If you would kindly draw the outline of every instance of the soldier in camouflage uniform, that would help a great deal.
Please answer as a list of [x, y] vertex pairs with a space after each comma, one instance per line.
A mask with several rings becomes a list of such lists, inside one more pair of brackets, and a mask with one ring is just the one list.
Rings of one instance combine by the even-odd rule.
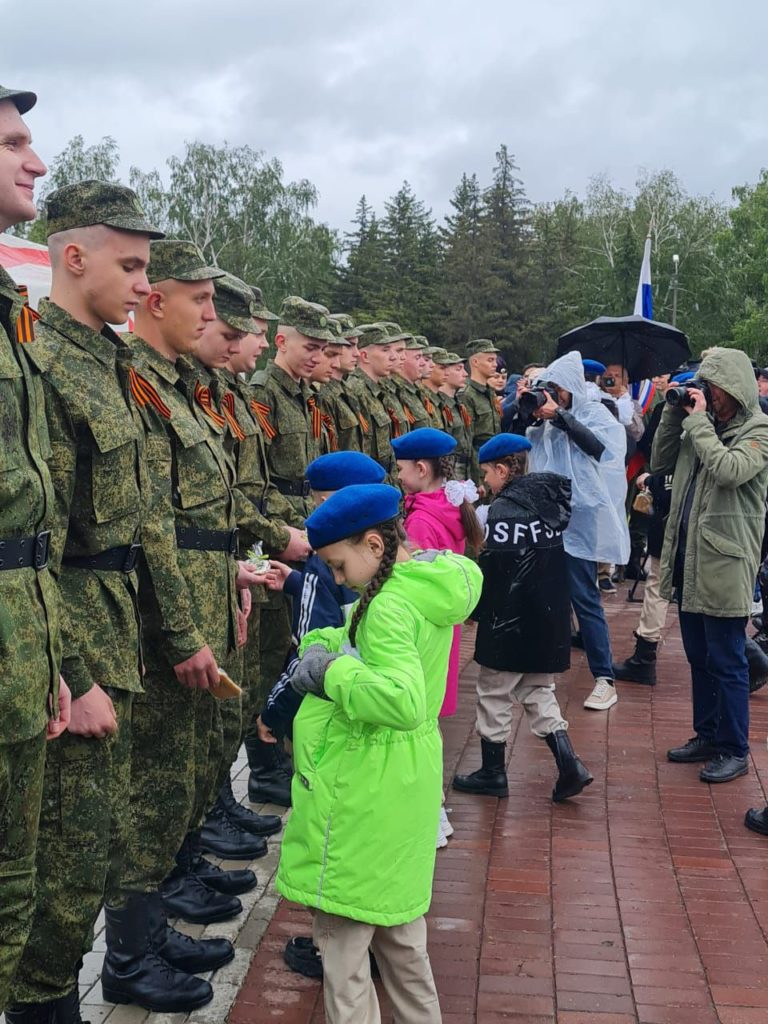
[[[434, 369], [433, 356], [436, 351], [445, 351], [428, 345], [423, 349], [424, 365], [421, 380], [416, 384], [428, 417], [428, 426], [437, 429], [442, 429], [442, 419], [439, 408], [434, 399], [433, 391], [427, 383]], [[417, 336], [420, 341], [426, 342], [428, 340], [422, 336]]]
[[339, 352], [339, 368], [330, 381], [320, 389], [319, 400], [322, 411], [331, 417], [335, 425], [338, 450], [364, 452], [369, 431], [369, 425], [362, 414], [358, 397], [347, 386], [347, 381], [359, 364], [359, 353], [358, 344], [359, 332], [350, 316], [336, 313], [331, 318], [341, 324], [343, 344]]
[[[53, 740], [67, 725], [69, 692], [65, 685], [57, 695], [61, 654], [58, 629], [58, 595], [47, 566], [48, 533], [53, 521], [54, 493], [46, 462], [51, 455], [40, 375], [33, 356], [38, 344], [23, 330], [30, 317], [10, 276], [0, 267], [0, 535], [4, 544], [0, 573], [0, 641], [3, 659], [3, 679], [0, 685], [0, 1013], [6, 1005], [10, 983], [27, 937], [32, 912], [35, 851], [42, 794], [46, 735]], [[16, 140], [15, 146], [4, 147], [0, 161], [0, 232], [16, 223], [34, 219], [37, 210], [29, 190], [46, 169], [31, 148], [29, 132], [21, 117], [36, 103], [35, 94], [0, 87], [0, 138]], [[57, 701], [61, 699], [63, 715], [57, 717]]]
[[334, 418], [325, 410], [321, 392], [324, 387], [341, 374], [340, 361], [342, 348], [348, 344], [343, 337], [343, 328], [340, 322], [328, 313], [326, 318], [329, 330], [335, 338], [319, 353], [319, 361], [308, 378], [314, 401], [314, 407], [320, 411], [322, 430], [320, 442], [321, 455], [338, 450], [338, 439]]
[[[285, 496], [297, 515], [306, 518], [312, 508], [310, 490], [304, 475], [306, 466], [320, 454], [322, 437], [322, 414], [307, 382], [320, 360], [319, 352], [334, 339], [324, 307], [292, 295], [283, 301], [275, 341], [277, 350], [274, 361], [252, 377], [255, 407], [265, 437], [270, 475], [274, 485]], [[278, 747], [260, 741], [254, 715], [247, 728], [246, 744], [251, 772], [249, 779], [249, 796], [255, 802], [271, 801], [283, 806], [290, 806], [290, 770]], [[280, 675], [290, 645], [291, 631], [290, 609], [285, 595], [276, 591], [261, 611], [261, 686], [267, 693]]]
[[483, 483], [477, 456], [478, 449], [489, 439], [499, 433], [501, 424], [500, 403], [498, 397], [487, 382], [496, 372], [496, 357], [500, 350], [489, 339], [477, 339], [467, 343], [466, 352], [469, 365], [470, 377], [461, 396], [461, 403], [467, 411], [471, 424], [471, 453], [470, 476], [478, 487]]
[[70, 996], [69, 1017], [77, 1020], [77, 972], [80, 959], [90, 946], [93, 927], [103, 901], [109, 914], [127, 915], [132, 895], [122, 889], [120, 861], [128, 840], [132, 701], [142, 687], [137, 612], [137, 581], [134, 569], [141, 521], [142, 440], [117, 365], [127, 350], [107, 322], [121, 322], [149, 289], [146, 277], [150, 237], [161, 237], [147, 221], [133, 192], [122, 187], [89, 180], [51, 192], [47, 200], [47, 227], [53, 277], [50, 301], [41, 303], [34, 356], [42, 376], [52, 453], [49, 465], [56, 495], [51, 566], [57, 576], [66, 614], [62, 621], [63, 667], [77, 713], [91, 723], [78, 734], [66, 733], [48, 749], [37, 857], [36, 901], [32, 929], [13, 984], [9, 1021], [39, 1020], [42, 1005]]
[[377, 323], [359, 326], [358, 346], [360, 355], [359, 366], [350, 377], [348, 387], [359, 402], [361, 411], [368, 427], [365, 453], [379, 462], [392, 479], [396, 474], [396, 465], [390, 443], [391, 437], [391, 419], [384, 402], [387, 395], [382, 384], [390, 375], [399, 359], [394, 353], [392, 340], [386, 329]]
[[381, 382], [384, 394], [384, 403], [391, 421], [390, 435], [392, 439], [399, 437], [406, 433], [411, 429], [408, 417], [400, 397], [400, 373], [404, 361], [406, 344], [413, 336], [403, 330], [396, 322], [380, 322], [379, 326], [383, 326], [392, 339], [392, 347], [391, 352], [394, 358], [394, 364], [390, 375]]
[[425, 352], [431, 359], [431, 364], [428, 375], [422, 379], [422, 388], [424, 393], [430, 401], [433, 411], [430, 417], [431, 421], [430, 425], [441, 430], [445, 429], [442, 396], [439, 389], [444, 384], [445, 372], [440, 360], [448, 355], [447, 350], [440, 347], [430, 346]]
[[446, 352], [435, 357], [434, 361], [443, 368], [445, 377], [439, 396], [444, 425], [443, 429], [454, 437], [458, 443], [455, 453], [455, 475], [457, 479], [463, 480], [469, 477], [471, 450], [470, 422], [469, 415], [459, 400], [459, 395], [464, 386], [468, 376], [461, 356], [452, 352]]
[[423, 376], [427, 362], [424, 353], [428, 346], [426, 338], [422, 336], [411, 336], [406, 342], [399, 370], [394, 376], [399, 400], [403, 408], [410, 431], [430, 426], [430, 417], [425, 407], [419, 384]]

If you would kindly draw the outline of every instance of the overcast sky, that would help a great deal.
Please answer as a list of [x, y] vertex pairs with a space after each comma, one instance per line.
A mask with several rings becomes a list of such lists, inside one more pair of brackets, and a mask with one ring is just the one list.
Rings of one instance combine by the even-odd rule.
[[248, 144], [282, 161], [289, 178], [307, 177], [320, 189], [319, 217], [344, 230], [362, 193], [379, 209], [405, 178], [440, 217], [463, 170], [487, 181], [498, 144], [505, 141], [516, 157], [529, 196], [536, 201], [559, 197], [567, 187], [582, 194], [590, 175], [606, 172], [619, 186], [632, 187], [639, 169], [674, 168], [689, 189], [728, 198], [732, 185], [754, 180], [768, 160], [768, 3], [764, 0], [367, 0], [141, 0], [89, 2], [82, 0], [0, 0], [0, 83], [37, 91], [40, 103], [28, 116], [40, 156], [49, 160], [78, 132], [91, 144], [108, 134], [118, 139], [124, 164], [164, 170], [166, 156], [182, 152], [184, 140]]

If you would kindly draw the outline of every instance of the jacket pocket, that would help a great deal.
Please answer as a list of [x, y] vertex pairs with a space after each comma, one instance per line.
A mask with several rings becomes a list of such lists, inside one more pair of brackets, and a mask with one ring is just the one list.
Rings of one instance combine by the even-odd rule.
[[743, 547], [734, 538], [727, 536], [720, 532], [705, 524], [701, 524], [699, 529], [701, 539], [716, 552], [720, 555], [732, 558], [743, 558], [745, 554]]
[[91, 460], [93, 509], [96, 522], [103, 523], [125, 515], [138, 512], [139, 503], [137, 470], [138, 452], [136, 429], [126, 409], [126, 417], [98, 417], [87, 424], [96, 443]]

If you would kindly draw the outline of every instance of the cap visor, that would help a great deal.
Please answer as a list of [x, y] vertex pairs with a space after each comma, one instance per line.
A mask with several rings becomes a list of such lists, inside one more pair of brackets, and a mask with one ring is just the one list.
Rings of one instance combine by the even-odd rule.
[[129, 217], [123, 218], [117, 217], [99, 222], [107, 226], [115, 229], [147, 235], [151, 239], [162, 239], [166, 237], [164, 232], [159, 231], [142, 218], [138, 217], [133, 218]]

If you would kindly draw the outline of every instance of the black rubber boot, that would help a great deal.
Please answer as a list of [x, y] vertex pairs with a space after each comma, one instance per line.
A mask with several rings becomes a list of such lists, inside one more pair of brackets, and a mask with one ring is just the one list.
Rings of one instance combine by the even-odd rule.
[[508, 781], [506, 773], [505, 760], [506, 743], [494, 743], [481, 738], [482, 766], [479, 770], [467, 775], [455, 775], [452, 784], [454, 789], [464, 792], [501, 797], [508, 797]]
[[278, 833], [282, 827], [282, 819], [276, 815], [260, 815], [243, 806], [236, 800], [232, 791], [231, 780], [229, 776], [223, 785], [217, 801], [221, 808], [228, 817], [243, 829], [253, 835], [265, 837]]
[[42, 1003], [18, 1004], [10, 1007], [6, 1007], [4, 1011], [6, 1024], [56, 1024], [56, 1013], [59, 1000]]
[[755, 639], [747, 638], [745, 646], [745, 653], [747, 658], [749, 670], [749, 692], [753, 693], [763, 687], [768, 681], [768, 656]]
[[592, 783], [593, 777], [577, 756], [574, 751], [567, 731], [561, 729], [549, 734], [545, 738], [547, 744], [554, 757], [558, 767], [559, 775], [552, 793], [552, 802], [559, 802], [577, 795], [587, 786]]
[[248, 787], [249, 800], [254, 803], [270, 803], [286, 807], [291, 807], [291, 770], [278, 744], [263, 743], [257, 736], [250, 736], [245, 738], [245, 744], [249, 765], [251, 769]]
[[151, 939], [154, 950], [168, 963], [173, 967], [188, 974], [201, 974], [218, 969], [234, 959], [234, 947], [230, 941], [224, 938], [195, 939], [172, 928], [168, 923], [166, 914], [159, 894], [151, 894], [149, 898]]
[[164, 910], [169, 916], [180, 917], [190, 922], [206, 924], [230, 919], [242, 912], [242, 902], [234, 896], [223, 893], [207, 885], [195, 870], [196, 862], [200, 858], [199, 831], [189, 832], [176, 857], [176, 866], [160, 887]]
[[254, 835], [247, 831], [229, 816], [218, 801], [210, 812], [200, 832], [200, 847], [204, 851], [229, 859], [250, 861], [265, 856], [267, 852], [267, 843], [263, 837]]
[[103, 997], [107, 1002], [136, 1004], [150, 1011], [162, 1013], [186, 1013], [207, 1004], [212, 999], [213, 991], [208, 982], [173, 967], [154, 951], [150, 935], [150, 913], [149, 900], [144, 896], [137, 895], [130, 898], [125, 908], [105, 908], [107, 950], [102, 968], [101, 979]]
[[636, 641], [635, 652], [623, 662], [613, 665], [614, 678], [618, 680], [638, 683], [652, 686], [656, 685], [656, 665], [658, 642], [651, 642], [635, 633]]

